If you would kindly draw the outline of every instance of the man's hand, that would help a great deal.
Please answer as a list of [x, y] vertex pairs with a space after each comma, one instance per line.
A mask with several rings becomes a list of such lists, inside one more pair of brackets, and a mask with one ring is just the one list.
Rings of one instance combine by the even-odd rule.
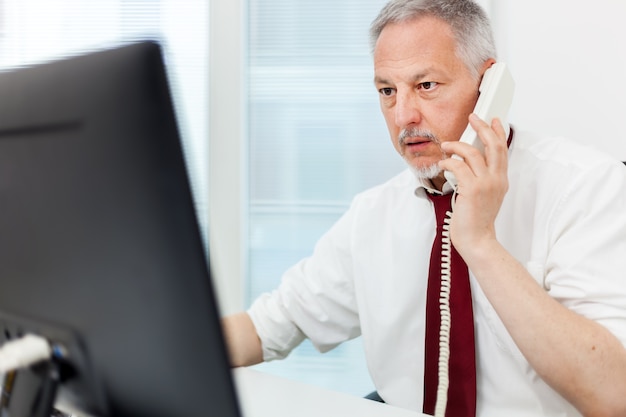
[[485, 148], [484, 156], [475, 148], [465, 143], [457, 142], [442, 142], [442, 149], [449, 154], [455, 154], [463, 158], [463, 161], [451, 157], [440, 162], [440, 167], [445, 170], [453, 172], [458, 181], [457, 194], [451, 228], [451, 236], [454, 246], [464, 258], [471, 257], [469, 250], [479, 250], [486, 242], [496, 240], [494, 222], [508, 188], [507, 170], [508, 166], [508, 153], [505, 130], [498, 119], [494, 119], [491, 127], [472, 113], [469, 118], [470, 124], [477, 132]]

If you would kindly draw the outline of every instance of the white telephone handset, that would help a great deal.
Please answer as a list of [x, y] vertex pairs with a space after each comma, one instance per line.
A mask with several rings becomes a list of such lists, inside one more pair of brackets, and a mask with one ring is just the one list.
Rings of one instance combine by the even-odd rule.
[[[485, 73], [479, 87], [479, 96], [475, 108], [473, 112], [481, 119], [490, 124], [493, 118], [499, 118], [504, 127], [508, 138], [509, 130], [509, 126], [506, 122], [506, 117], [511, 105], [515, 86], [514, 81], [505, 63], [494, 63]], [[460, 142], [468, 143], [483, 152], [484, 147], [479, 137], [469, 124], [460, 139]], [[444, 174], [447, 180], [456, 188], [457, 182], [455, 176], [447, 170]], [[463, 159], [455, 154], [451, 157], [458, 159]]]

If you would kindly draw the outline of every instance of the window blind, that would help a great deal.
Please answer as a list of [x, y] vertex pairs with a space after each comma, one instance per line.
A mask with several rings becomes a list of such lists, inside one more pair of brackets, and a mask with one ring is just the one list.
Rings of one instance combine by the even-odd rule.
[[[386, 0], [320, 0], [313, 2], [286, 0], [248, 0], [248, 28], [249, 190], [248, 197], [249, 227], [248, 272], [249, 303], [263, 291], [270, 291], [278, 285], [283, 271], [300, 259], [311, 254], [315, 242], [343, 213], [356, 193], [384, 181], [403, 169], [405, 165], [393, 149], [381, 114], [373, 81], [373, 70], [367, 29]], [[365, 366], [361, 343], [358, 339], [321, 355], [307, 341], [295, 350], [286, 361], [260, 365], [264, 370], [336, 390], [361, 395], [367, 394], [373, 388]]]

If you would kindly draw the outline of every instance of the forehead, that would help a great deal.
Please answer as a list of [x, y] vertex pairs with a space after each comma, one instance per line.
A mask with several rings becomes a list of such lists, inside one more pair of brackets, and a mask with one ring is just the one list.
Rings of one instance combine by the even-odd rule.
[[374, 49], [374, 65], [376, 70], [400, 68], [408, 66], [420, 65], [426, 67], [457, 67], [461, 62], [456, 53], [457, 43], [451, 28], [446, 22], [434, 17], [426, 16], [400, 22], [388, 24], [381, 32]]

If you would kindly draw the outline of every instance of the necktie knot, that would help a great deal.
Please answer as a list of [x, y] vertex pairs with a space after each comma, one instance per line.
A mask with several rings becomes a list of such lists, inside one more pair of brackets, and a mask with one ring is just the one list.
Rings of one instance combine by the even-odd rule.
[[437, 228], [438, 231], [442, 230], [447, 214], [452, 211], [451, 205], [452, 193], [447, 194], [443, 195], [432, 194], [428, 193], [427, 195], [433, 204], [435, 212]]

